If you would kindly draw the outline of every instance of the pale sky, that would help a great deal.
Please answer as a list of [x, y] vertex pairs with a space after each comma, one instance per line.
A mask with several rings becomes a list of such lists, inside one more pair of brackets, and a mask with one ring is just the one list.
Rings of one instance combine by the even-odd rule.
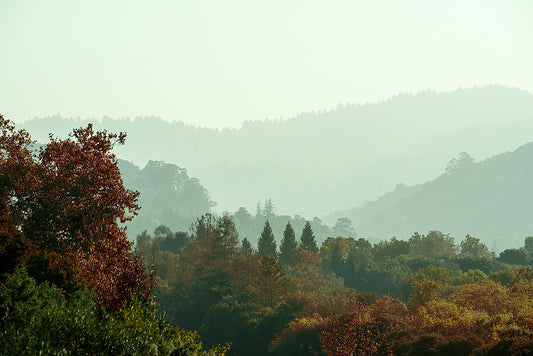
[[161, 1], [1, 0], [0, 5], [0, 113], [17, 122], [58, 113], [65, 117], [98, 118], [105, 116], [117, 117], [158, 116], [166, 120], [180, 120], [193, 125], [213, 127], [239, 127], [245, 120], [288, 118], [301, 112], [334, 108], [340, 103], [362, 103], [383, 100], [395, 94], [430, 89], [445, 91], [485, 84], [501, 84], [533, 92], [533, 0], [432, 1], [428, 0], [312, 1], [232, 1]]

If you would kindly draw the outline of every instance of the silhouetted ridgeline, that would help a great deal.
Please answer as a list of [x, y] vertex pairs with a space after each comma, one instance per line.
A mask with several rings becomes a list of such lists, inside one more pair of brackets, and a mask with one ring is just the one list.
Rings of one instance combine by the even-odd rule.
[[426, 183], [412, 186], [398, 185], [395, 190], [372, 202], [368, 202], [357, 208], [332, 214], [324, 219], [330, 222], [341, 216], [348, 216], [352, 221], [358, 233], [362, 236], [380, 240], [392, 237], [407, 238], [415, 231], [423, 232], [433, 228], [451, 233], [457, 241], [462, 240], [467, 233], [479, 238], [491, 248], [495, 248], [499, 251], [519, 246], [525, 237], [533, 234], [533, 211], [531, 200], [533, 193], [533, 141], [511, 152], [501, 154], [481, 162], [467, 164]]
[[[143, 167], [149, 160], [160, 160], [186, 167], [189, 173], [199, 179], [217, 203], [217, 211], [236, 211], [239, 206], [253, 206], [258, 202], [271, 197], [282, 212], [307, 216], [318, 216], [340, 209], [347, 209], [368, 200], [372, 200], [393, 189], [399, 181], [409, 185], [426, 181], [439, 175], [449, 159], [459, 152], [464, 151], [481, 160], [513, 149], [532, 140], [533, 124], [533, 96], [525, 91], [499, 86], [486, 86], [438, 94], [431, 91], [396, 96], [385, 102], [362, 105], [343, 105], [334, 110], [306, 113], [285, 121], [247, 122], [239, 129], [218, 130], [192, 127], [179, 122], [168, 123], [158, 118], [115, 119], [105, 118], [95, 124], [97, 128], [104, 128], [111, 132], [126, 131], [128, 135], [125, 146], [116, 148], [117, 156]], [[31, 120], [23, 125], [40, 141], [45, 141], [49, 132], [64, 136], [71, 128], [85, 124], [89, 120], [49, 118]]]

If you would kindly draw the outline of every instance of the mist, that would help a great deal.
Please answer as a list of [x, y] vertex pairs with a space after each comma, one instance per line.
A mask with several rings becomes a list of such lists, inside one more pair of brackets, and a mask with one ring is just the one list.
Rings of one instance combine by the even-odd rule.
[[0, 350], [7, 354], [304, 355], [530, 354], [533, 349], [533, 272], [533, 68], [533, 3], [529, 1], [402, 1], [268, 2], [94, 1], [85, 3], [60, 0], [23, 2], [7, 0], [0, 3], [0, 325]]

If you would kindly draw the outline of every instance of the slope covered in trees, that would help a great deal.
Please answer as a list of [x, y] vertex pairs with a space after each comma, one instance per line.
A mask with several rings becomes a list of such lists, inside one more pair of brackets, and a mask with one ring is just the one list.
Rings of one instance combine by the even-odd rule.
[[[531, 140], [530, 134], [533, 130], [533, 96], [527, 92], [500, 86], [487, 86], [437, 94], [431, 91], [396, 96], [380, 103], [360, 105], [340, 105], [336, 109], [302, 114], [294, 118], [278, 121], [248, 121], [239, 129], [226, 129], [218, 130], [188, 126], [180, 122], [168, 123], [158, 118], [114, 119], [107, 118], [94, 122], [95, 126], [128, 133], [128, 143], [116, 151], [119, 157], [143, 166], [150, 160], [160, 160], [186, 167], [192, 176], [198, 177], [221, 210], [234, 211], [240, 206], [250, 206], [269, 197], [276, 201], [281, 211], [308, 216], [320, 216], [339, 209], [349, 208], [367, 200], [375, 199], [390, 190], [399, 182], [415, 184], [429, 180], [438, 175], [448, 160], [458, 152], [466, 151], [481, 160], [515, 148]], [[23, 125], [39, 140], [46, 140], [50, 130], [59, 136], [87, 123], [83, 120], [71, 120], [53, 117], [31, 120]]]
[[530, 199], [533, 188], [533, 142], [522, 146], [512, 152], [503, 153], [489, 159], [476, 163], [471, 160], [470, 156], [464, 153], [449, 163], [445, 173], [433, 180], [420, 185], [410, 186], [398, 185], [395, 190], [374, 201], [353, 209], [333, 214], [326, 219], [332, 221], [341, 216], [348, 216], [354, 223], [359, 233], [363, 236], [378, 240], [389, 238], [394, 235], [400, 238], [406, 238], [416, 231], [434, 229], [445, 230], [456, 236], [463, 236], [469, 233], [480, 238], [490, 247], [501, 250], [516, 246], [527, 236], [533, 234], [533, 216]]
[[118, 159], [118, 164], [125, 186], [140, 193], [138, 203], [140, 207], [139, 214], [134, 221], [128, 222], [128, 233], [132, 238], [145, 229], [152, 230], [162, 224], [180, 230], [187, 230], [198, 217], [209, 211], [215, 204], [210, 198], [207, 191], [197, 179], [189, 176], [186, 170], [176, 165], [158, 161], [149, 161], [142, 170], [133, 163]]

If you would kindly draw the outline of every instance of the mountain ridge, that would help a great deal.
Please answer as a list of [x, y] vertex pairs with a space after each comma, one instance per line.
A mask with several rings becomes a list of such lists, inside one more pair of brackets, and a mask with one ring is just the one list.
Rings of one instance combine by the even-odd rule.
[[[127, 145], [115, 148], [117, 156], [142, 166], [150, 160], [160, 160], [185, 167], [194, 176], [199, 178], [218, 204], [217, 211], [235, 211], [241, 206], [254, 206], [258, 202], [272, 197], [282, 212], [310, 216], [321, 216], [339, 209], [347, 209], [364, 201], [374, 199], [390, 190], [400, 181], [410, 185], [431, 179], [440, 173], [448, 160], [458, 152], [467, 151], [477, 158], [483, 159], [533, 140], [533, 95], [519, 89], [500, 86], [487, 86], [440, 93], [430, 91], [400, 95], [383, 102], [364, 105], [343, 105], [333, 110], [303, 114], [287, 120], [244, 123], [241, 129], [217, 130], [191, 127], [179, 122], [169, 123], [153, 118], [140, 118], [133, 121], [105, 118], [95, 123], [95, 127], [115, 131], [127, 131]], [[51, 118], [47, 120], [34, 120], [24, 125], [35, 138], [38, 130], [45, 140], [49, 131], [60, 134], [88, 121]]]
[[533, 235], [533, 209], [530, 205], [533, 189], [533, 141], [510, 152], [506, 152], [476, 163], [471, 164], [453, 173], [445, 173], [430, 181], [412, 186], [398, 185], [396, 189], [371, 202], [367, 202], [349, 210], [339, 211], [323, 218], [327, 223], [341, 216], [351, 218], [358, 233], [375, 240], [388, 239], [394, 235], [405, 240], [414, 232], [424, 233], [430, 230], [439, 230], [451, 234], [460, 241], [467, 233], [479, 238], [489, 246], [493, 246], [495, 242], [502, 248], [518, 246], [529, 235]]

